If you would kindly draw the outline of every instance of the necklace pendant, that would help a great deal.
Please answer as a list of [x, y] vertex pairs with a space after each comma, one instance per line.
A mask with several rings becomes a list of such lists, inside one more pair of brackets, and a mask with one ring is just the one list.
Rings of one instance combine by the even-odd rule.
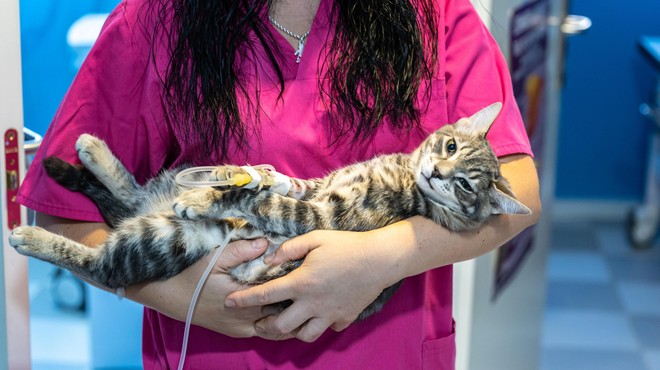
[[297, 55], [296, 63], [300, 63], [301, 58], [303, 53], [304, 46], [306, 38], [309, 36], [310, 30], [301, 35], [295, 33], [289, 30], [276, 21], [276, 20], [269, 15], [268, 18], [271, 24], [283, 32], [287, 35], [293, 38], [298, 40], [298, 47], [294, 54], [296, 57]]
[[304, 47], [304, 40], [299, 40], [298, 47], [299, 48], [295, 51], [294, 55], [297, 56], [296, 63], [300, 63]]

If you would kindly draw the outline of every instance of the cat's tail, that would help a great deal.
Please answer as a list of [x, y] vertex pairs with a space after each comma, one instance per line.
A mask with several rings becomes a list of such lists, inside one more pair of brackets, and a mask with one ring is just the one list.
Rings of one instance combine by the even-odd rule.
[[42, 164], [47, 174], [59, 184], [69, 190], [83, 193], [93, 201], [99, 209], [104, 219], [109, 226], [113, 228], [117, 226], [123, 219], [133, 216], [134, 212], [132, 209], [124, 204], [111, 193], [106, 186], [101, 183], [90, 170], [80, 165], [73, 165], [55, 156], [51, 156], [43, 159]]
[[72, 191], [81, 192], [81, 189], [84, 188], [84, 184], [89, 181], [89, 176], [85, 176], [85, 172], [91, 172], [82, 166], [75, 166], [70, 164], [55, 156], [51, 156], [46, 158], [41, 162], [47, 174], [59, 184]]

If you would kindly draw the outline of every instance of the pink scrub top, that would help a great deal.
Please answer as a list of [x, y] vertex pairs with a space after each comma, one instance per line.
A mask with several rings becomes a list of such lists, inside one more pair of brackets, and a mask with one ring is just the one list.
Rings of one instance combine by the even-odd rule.
[[[503, 109], [487, 136], [498, 156], [520, 153], [531, 154], [530, 145], [512, 91], [507, 65], [496, 44], [468, 0], [437, 0], [436, 7], [439, 27], [438, 64], [435, 77], [430, 85], [430, 101], [421, 100], [426, 95], [420, 91], [420, 106], [429, 105], [422, 117], [424, 131], [397, 132], [385, 124], [366, 142], [328, 147], [328, 111], [321, 100], [318, 87], [319, 63], [328, 52], [323, 47], [332, 31], [334, 22], [330, 15], [332, 0], [322, 0], [299, 65], [292, 47], [275, 29], [270, 28], [282, 52], [279, 60], [287, 84], [281, 100], [274, 73], [266, 61], [257, 70], [244, 63], [243, 70], [259, 77], [253, 80], [259, 91], [263, 113], [257, 130], [251, 134], [249, 150], [231, 151], [230, 161], [239, 164], [269, 163], [285, 174], [302, 178], [321, 176], [335, 168], [383, 153], [410, 152], [431, 132], [443, 125], [469, 115], [494, 102], [503, 101]], [[37, 211], [65, 218], [101, 222], [102, 218], [94, 205], [82, 195], [68, 192], [49, 179], [39, 164], [44, 156], [57, 155], [71, 162], [77, 162], [74, 142], [81, 133], [90, 133], [104, 139], [124, 164], [143, 182], [165, 168], [182, 163], [212, 164], [199, 154], [205, 143], [184, 142], [166, 119], [160, 97], [161, 84], [156, 69], [163, 70], [168, 56], [159, 48], [156, 56], [157, 68], [149, 61], [151, 19], [142, 1], [126, 0], [110, 15], [99, 37], [60, 106], [21, 188], [19, 202]], [[444, 266], [407, 279], [381, 312], [338, 333], [329, 330], [313, 343], [291, 340], [275, 342], [257, 338], [235, 339], [195, 326], [191, 329], [186, 369], [453, 369], [455, 356], [454, 329], [452, 317], [452, 266]], [[145, 307], [143, 335], [143, 363], [145, 369], [177, 368], [185, 324]]]

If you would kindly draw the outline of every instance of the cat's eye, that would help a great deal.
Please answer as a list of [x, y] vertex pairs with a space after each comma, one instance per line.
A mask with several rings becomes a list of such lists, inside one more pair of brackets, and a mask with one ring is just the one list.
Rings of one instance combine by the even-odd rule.
[[468, 181], [463, 178], [460, 178], [459, 176], [458, 180], [462, 188], [468, 192], [474, 192], [473, 188], [471, 186]]
[[450, 139], [447, 143], [446, 145], [446, 149], [449, 155], [452, 155], [456, 153], [457, 147], [456, 143], [455, 143], [454, 139]]

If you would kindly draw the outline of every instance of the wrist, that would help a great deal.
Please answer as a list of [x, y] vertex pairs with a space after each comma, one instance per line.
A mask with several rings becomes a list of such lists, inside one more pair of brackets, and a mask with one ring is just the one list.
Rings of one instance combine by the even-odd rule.
[[410, 251], [411, 245], [410, 241], [403, 238], [389, 226], [388, 227], [369, 231], [368, 234], [370, 239], [368, 244], [374, 251], [373, 261], [368, 261], [382, 269], [382, 274], [386, 287], [390, 286], [411, 275], [407, 272], [410, 270]]
[[444, 265], [444, 253], [440, 257], [435, 253], [429, 253], [429, 245], [433, 245], [433, 250], [437, 250], [439, 241], [445, 238], [438, 235], [439, 226], [431, 220], [421, 217], [413, 217], [373, 231], [373, 242], [389, 259], [388, 266], [390, 266], [392, 275], [398, 278], [395, 282], [408, 277], [420, 274], [430, 269]]
[[158, 281], [152, 281], [143, 283], [135, 284], [125, 288], [125, 297], [144, 306], [152, 309], [178, 320], [184, 320], [188, 308], [185, 299], [180, 299], [186, 296], [186, 292], [179, 289], [180, 278], [178, 275], [166, 280]]
[[150, 306], [148, 303], [149, 299], [148, 298], [148, 287], [147, 289], [149, 283], [142, 283], [129, 286], [124, 289], [124, 297], [130, 300], [141, 304], [146, 306]]

